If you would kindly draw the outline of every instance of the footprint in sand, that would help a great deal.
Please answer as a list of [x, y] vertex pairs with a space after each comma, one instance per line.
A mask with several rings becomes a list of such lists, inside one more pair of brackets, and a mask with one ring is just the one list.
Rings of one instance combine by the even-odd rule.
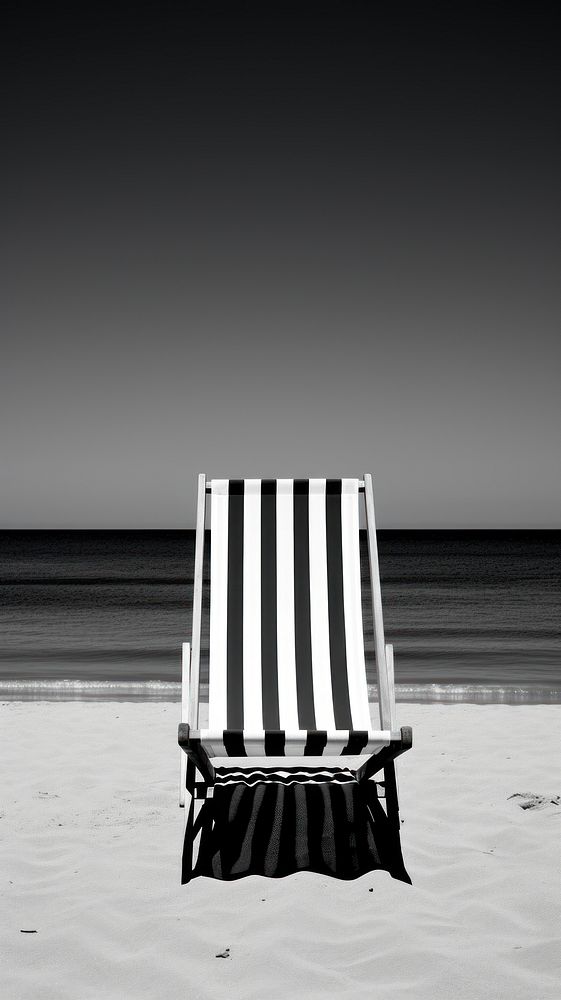
[[544, 795], [528, 792], [530, 793], [515, 793], [509, 797], [509, 800], [514, 799], [520, 799], [517, 803], [523, 810], [540, 810], [552, 805], [558, 807], [561, 803], [561, 796], [557, 795], [551, 796]]

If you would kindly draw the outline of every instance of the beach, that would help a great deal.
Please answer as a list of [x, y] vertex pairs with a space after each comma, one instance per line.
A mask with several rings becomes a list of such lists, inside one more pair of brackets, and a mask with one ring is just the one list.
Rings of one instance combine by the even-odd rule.
[[125, 998], [239, 998], [245, 1000], [298, 997], [487, 998], [558, 1000], [560, 975], [559, 881], [561, 705], [399, 704], [398, 722], [413, 725], [414, 747], [398, 762], [403, 852], [412, 887], [378, 870], [349, 883], [307, 872], [276, 880], [254, 876], [230, 883], [200, 877], [181, 887], [180, 868], [184, 816], [177, 803], [179, 753], [175, 740], [180, 706], [175, 702], [6, 702], [0, 706], [3, 773], [1, 803], [3, 994], [11, 1000], [121, 1000]]

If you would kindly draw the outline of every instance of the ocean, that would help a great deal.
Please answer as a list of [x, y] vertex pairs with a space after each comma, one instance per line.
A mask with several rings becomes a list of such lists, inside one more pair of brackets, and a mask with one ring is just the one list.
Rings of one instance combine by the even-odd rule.
[[[95, 698], [146, 699], [179, 698], [181, 642], [190, 638], [194, 544], [193, 531], [7, 531], [0, 534], [0, 698]], [[394, 643], [397, 699], [414, 701], [561, 702], [561, 531], [392, 531], [378, 532], [386, 640]], [[363, 605], [368, 677], [375, 698], [372, 620], [367, 590], [368, 568], [366, 541], [363, 537], [362, 566], [365, 589]], [[202, 682], [208, 677], [208, 552], [205, 562]]]

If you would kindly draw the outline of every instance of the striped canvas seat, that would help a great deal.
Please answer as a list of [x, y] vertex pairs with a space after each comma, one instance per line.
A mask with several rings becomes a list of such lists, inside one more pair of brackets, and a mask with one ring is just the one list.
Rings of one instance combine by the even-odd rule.
[[[381, 729], [372, 725], [369, 710], [363, 634], [359, 536], [359, 494], [362, 486], [358, 479], [230, 480], [211, 480], [211, 561], [208, 728], [199, 729], [193, 701], [198, 699], [198, 649], [194, 626], [192, 667], [196, 664], [196, 682], [191, 678], [189, 721], [180, 727], [180, 743], [210, 780], [209, 758], [254, 756], [379, 755], [380, 765], [406, 748], [401, 731], [392, 729], [393, 718], [387, 717]], [[198, 509], [204, 520], [205, 496]]]
[[367, 691], [362, 621], [357, 480], [213, 480], [211, 488], [211, 578], [209, 692], [209, 728], [199, 734], [212, 756], [320, 754], [360, 753], [380, 744], [372, 734]]

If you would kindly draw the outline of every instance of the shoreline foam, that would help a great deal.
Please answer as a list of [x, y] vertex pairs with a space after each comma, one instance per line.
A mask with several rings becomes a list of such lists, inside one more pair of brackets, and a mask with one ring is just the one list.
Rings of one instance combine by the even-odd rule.
[[[177, 701], [181, 700], [181, 685], [179, 681], [145, 680], [141, 681], [57, 679], [5, 679], [0, 679], [0, 700], [15, 701], [72, 701], [76, 700]], [[561, 687], [536, 683], [502, 685], [496, 684], [434, 684], [396, 684], [396, 701], [403, 703], [443, 703], [532, 705], [547, 704], [561, 704]], [[376, 688], [370, 684], [369, 695], [372, 703], [376, 702]], [[205, 686], [202, 685], [202, 701], [205, 701]]]

